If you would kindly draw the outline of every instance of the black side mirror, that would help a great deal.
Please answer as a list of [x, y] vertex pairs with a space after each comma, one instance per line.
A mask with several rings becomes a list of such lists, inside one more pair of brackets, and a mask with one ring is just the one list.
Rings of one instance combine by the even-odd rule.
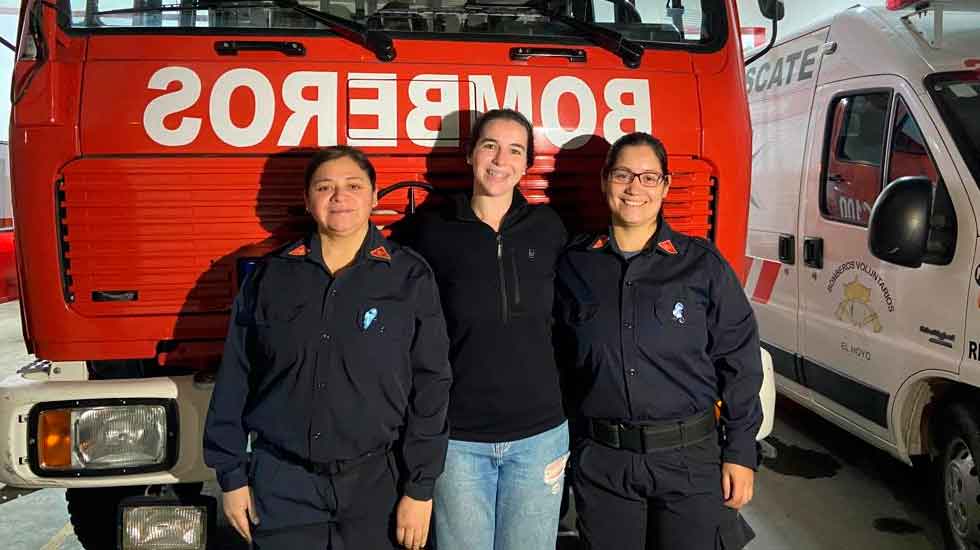
[[885, 187], [876, 200], [870, 215], [868, 237], [868, 246], [873, 255], [887, 262], [907, 267], [920, 267], [926, 255], [933, 201], [933, 184], [928, 178], [917, 176], [909, 176], [896, 179]]
[[776, 21], [782, 20], [785, 14], [784, 5], [781, 0], [758, 0], [759, 7], [762, 15], [768, 19]]

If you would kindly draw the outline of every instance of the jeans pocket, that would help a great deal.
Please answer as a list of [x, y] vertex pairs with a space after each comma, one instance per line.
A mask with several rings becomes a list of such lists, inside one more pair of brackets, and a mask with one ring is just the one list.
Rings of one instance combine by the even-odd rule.
[[746, 546], [749, 542], [755, 538], [755, 533], [741, 514], [737, 510], [727, 509], [723, 512], [723, 518], [721, 523], [718, 528], [716, 546], [716, 550], [740, 550]]

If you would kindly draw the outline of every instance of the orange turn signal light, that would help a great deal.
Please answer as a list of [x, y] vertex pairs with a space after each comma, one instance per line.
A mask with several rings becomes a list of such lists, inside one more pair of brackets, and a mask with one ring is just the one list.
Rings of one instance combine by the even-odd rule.
[[71, 411], [66, 409], [56, 409], [41, 412], [38, 421], [37, 441], [38, 459], [39, 465], [44, 469], [67, 469], [71, 467], [71, 451], [72, 447], [71, 434]]

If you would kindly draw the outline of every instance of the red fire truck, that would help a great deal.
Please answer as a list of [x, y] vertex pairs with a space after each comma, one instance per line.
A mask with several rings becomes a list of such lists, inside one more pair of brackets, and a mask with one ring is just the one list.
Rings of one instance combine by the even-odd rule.
[[[675, 229], [711, 238], [734, 265], [742, 266], [748, 214], [751, 139], [736, 0], [179, 0], [23, 0], [12, 88], [11, 155], [13, 202], [18, 226], [17, 257], [25, 342], [39, 360], [0, 384], [0, 482], [19, 487], [66, 487], [71, 519], [85, 548], [143, 548], [166, 536], [171, 548], [202, 548], [213, 509], [194, 495], [213, 474], [201, 461], [201, 430], [227, 324], [227, 312], [239, 283], [258, 257], [304, 232], [301, 172], [312, 148], [341, 143], [359, 146], [372, 156], [384, 192], [374, 222], [387, 225], [425, 199], [426, 191], [404, 181], [445, 189], [469, 185], [463, 150], [475, 114], [491, 108], [514, 107], [535, 123], [535, 162], [520, 186], [532, 202], [551, 201], [573, 230], [599, 225], [606, 216], [598, 190], [598, 171], [609, 142], [632, 130], [650, 131], [665, 139], [676, 176], [664, 211]], [[777, 2], [760, 1], [764, 13]]]

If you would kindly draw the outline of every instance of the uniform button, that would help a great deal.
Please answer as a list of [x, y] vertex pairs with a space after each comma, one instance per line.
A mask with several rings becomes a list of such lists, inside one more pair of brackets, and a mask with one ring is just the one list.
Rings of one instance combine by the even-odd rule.
[[321, 433], [319, 432], [317, 432], [313, 434], [313, 439], [319, 439], [321, 435]]
[[633, 285], [633, 281], [629, 280], [626, 281], [626, 286], [631, 286]]
[[635, 376], [637, 372], [636, 369], [632, 368], [628, 370], [628, 374], [631, 376]]
[[330, 340], [331, 336], [327, 333], [325, 332], [320, 335], [322, 341], [326, 341]]
[[623, 325], [626, 329], [632, 329], [632, 324], [629, 322], [624, 320]]
[[338, 293], [336, 289], [332, 289], [330, 294], [333, 296], [336, 296]]

